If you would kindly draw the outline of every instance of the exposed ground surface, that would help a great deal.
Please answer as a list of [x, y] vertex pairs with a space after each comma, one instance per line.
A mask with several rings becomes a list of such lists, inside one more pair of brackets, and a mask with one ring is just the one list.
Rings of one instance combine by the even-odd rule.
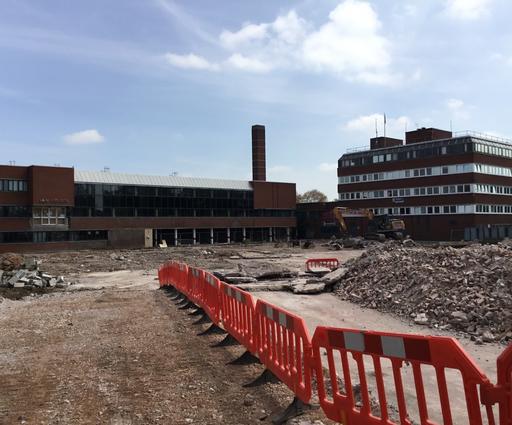
[[[293, 396], [283, 384], [249, 389], [242, 388], [242, 384], [249, 382], [262, 371], [262, 366], [224, 366], [243, 351], [239, 347], [211, 348], [211, 344], [220, 340], [220, 336], [195, 336], [205, 325], [192, 325], [193, 318], [181, 311], [161, 292], [147, 283], [144, 288], [114, 289], [48, 295], [23, 301], [6, 301], [0, 305], [0, 411], [0, 424], [26, 423], [31, 424], [182, 424], [245, 424], [268, 423], [272, 412], [285, 407]], [[303, 416], [312, 420], [323, 417], [317, 409]]]
[[[76, 283], [65, 291], [52, 292], [42, 296], [29, 296], [20, 301], [4, 299], [0, 306], [0, 424], [99, 424], [247, 424], [270, 423], [272, 413], [282, 411], [294, 396], [283, 384], [244, 389], [242, 385], [252, 380], [262, 371], [262, 366], [228, 366], [224, 365], [244, 351], [240, 347], [210, 348], [221, 336], [198, 337], [194, 334], [205, 329], [205, 325], [192, 325], [193, 318], [177, 308], [157, 287], [155, 267], [169, 258], [185, 258], [185, 251], [152, 251], [130, 253], [134, 261], [113, 260], [109, 256], [120, 252], [68, 253], [39, 255], [43, 260], [42, 269], [70, 276], [76, 267], [88, 260], [91, 273], [76, 273]], [[196, 256], [192, 253], [187, 260], [197, 265], [215, 267], [224, 260], [200, 253]], [[320, 419], [325, 424], [329, 424], [320, 410], [313, 410], [300, 418], [308, 424]], [[303, 268], [304, 256], [312, 253], [295, 249], [294, 264]], [[111, 264], [120, 265], [115, 272], [109, 272]], [[282, 254], [270, 247], [273, 256]]]
[[[207, 246], [154, 250], [73, 252], [35, 255], [43, 260], [42, 269], [56, 275], [63, 275], [75, 283], [67, 289], [41, 296], [35, 294], [20, 301], [0, 300], [0, 423], [37, 423], [186, 424], [245, 424], [270, 423], [269, 414], [287, 405], [293, 395], [282, 385], [246, 390], [241, 385], [257, 375], [261, 367], [237, 367], [224, 365], [243, 351], [239, 347], [210, 348], [210, 344], [219, 340], [221, 336], [195, 337], [196, 332], [205, 328], [191, 325], [193, 319], [177, 309], [162, 291], [157, 291], [156, 268], [166, 261], [173, 259], [210, 270], [243, 268], [247, 269], [286, 268], [303, 271], [305, 258], [337, 257], [341, 262], [360, 256], [362, 250], [327, 251], [321, 247], [308, 250], [261, 245], [257, 246]], [[305, 319], [311, 332], [319, 325], [409, 333], [437, 334], [457, 337], [490, 379], [495, 380], [495, 360], [505, 346], [498, 344], [477, 345], [450, 330], [431, 329], [412, 324], [412, 318], [403, 319], [340, 299], [331, 294], [300, 296], [285, 292], [263, 292], [254, 294], [300, 315]], [[456, 423], [465, 423], [462, 404], [454, 404]], [[318, 410], [303, 417], [307, 421], [319, 419], [325, 424], [329, 423]], [[13, 299], [27, 294], [19, 293]]]

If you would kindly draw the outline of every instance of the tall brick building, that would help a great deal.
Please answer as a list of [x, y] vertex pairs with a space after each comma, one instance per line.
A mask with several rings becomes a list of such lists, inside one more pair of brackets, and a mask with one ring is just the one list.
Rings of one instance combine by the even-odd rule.
[[405, 133], [405, 144], [399, 139], [381, 137], [370, 139], [370, 150], [346, 153], [338, 160], [338, 187], [339, 201], [337, 205], [358, 208], [369, 208], [378, 214], [386, 214], [402, 218], [413, 238], [426, 240], [499, 239], [512, 235], [512, 144], [503, 139], [471, 132], [454, 135], [450, 132], [433, 128], [423, 128]]

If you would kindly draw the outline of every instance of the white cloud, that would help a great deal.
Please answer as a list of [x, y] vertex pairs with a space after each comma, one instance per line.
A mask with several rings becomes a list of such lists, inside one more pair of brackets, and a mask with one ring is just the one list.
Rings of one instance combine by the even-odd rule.
[[247, 24], [240, 29], [240, 30], [236, 32], [232, 32], [227, 30], [223, 30], [220, 35], [220, 40], [223, 46], [229, 49], [235, 49], [243, 45], [252, 41], [264, 39], [267, 35], [267, 31], [268, 25], [263, 23], [258, 25], [254, 24]]
[[330, 173], [337, 170], [338, 163], [329, 163], [323, 162], [325, 163], [321, 163], [318, 167], [319, 170], [323, 172], [327, 172]]
[[446, 0], [445, 11], [447, 15], [454, 19], [467, 20], [476, 20], [489, 15], [492, 0]]
[[220, 69], [219, 65], [208, 61], [208, 60], [200, 56], [196, 55], [192, 53], [185, 55], [181, 55], [170, 53], [164, 54], [165, 60], [171, 65], [183, 69], [206, 70], [212, 71], [216, 71]]
[[262, 73], [270, 71], [272, 69], [272, 65], [264, 62], [256, 58], [252, 58], [244, 56], [238, 53], [237, 53], [228, 58], [227, 63], [235, 68], [246, 71], [253, 72]]
[[359, 77], [365, 82], [376, 83], [386, 82], [388, 77], [383, 80], [380, 76], [382, 72], [387, 73], [387, 69], [391, 62], [391, 58], [389, 53], [390, 43], [387, 39], [379, 34], [381, 24], [375, 11], [369, 3], [353, 0], [347, 0], [335, 8], [329, 15], [329, 22], [325, 24], [317, 31], [310, 34], [304, 43], [303, 52], [305, 62], [314, 68], [320, 70], [327, 70], [337, 73], [345, 73]]
[[375, 10], [368, 2], [357, 0], [345, 0], [330, 12], [327, 22], [314, 29], [313, 25], [301, 17], [293, 10], [278, 16], [273, 22], [247, 23], [237, 31], [223, 30], [219, 37], [221, 46], [233, 53], [227, 60], [228, 64], [240, 70], [255, 72], [267, 72], [272, 69], [297, 69], [309, 72], [332, 72], [351, 81], [357, 81], [369, 84], [392, 85], [404, 77], [395, 75], [390, 68], [392, 60], [391, 55], [392, 43], [380, 33], [382, 25]]
[[91, 129], [82, 131], [68, 134], [62, 137], [65, 143], [71, 145], [75, 145], [96, 144], [101, 143], [105, 140], [104, 136], [99, 133], [97, 129]]
[[271, 25], [271, 27], [279, 39], [288, 44], [294, 44], [299, 42], [306, 35], [308, 24], [303, 18], [299, 17], [295, 11], [291, 10], [287, 15], [278, 16], [275, 21]]
[[[374, 113], [374, 114], [364, 116], [360, 116], [349, 121], [344, 126], [344, 130], [353, 131], [364, 133], [370, 137], [374, 137], [376, 132], [376, 125], [379, 136], [384, 136], [384, 118], [383, 114]], [[403, 138], [404, 136], [405, 129], [411, 130], [413, 127], [411, 119], [406, 116], [401, 116], [396, 118], [386, 117], [386, 136], [392, 137]]]

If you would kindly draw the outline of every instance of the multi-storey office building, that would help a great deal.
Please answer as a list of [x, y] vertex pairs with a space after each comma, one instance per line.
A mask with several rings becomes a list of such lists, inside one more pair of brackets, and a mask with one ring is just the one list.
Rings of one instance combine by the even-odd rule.
[[357, 208], [369, 208], [378, 214], [387, 214], [403, 218], [412, 237], [425, 240], [484, 239], [498, 239], [512, 235], [512, 145], [503, 139], [476, 133], [453, 134], [443, 130], [423, 128], [406, 133], [405, 144], [401, 140], [382, 137], [371, 139], [371, 149], [346, 153], [338, 160], [338, 183], [339, 205]]
[[82, 172], [72, 168], [31, 166], [0, 166], [0, 251], [24, 251], [40, 249], [62, 249], [78, 247], [135, 247], [152, 246], [165, 240], [168, 245], [206, 243], [283, 240], [293, 235], [295, 230], [295, 184], [267, 182], [265, 171], [265, 127], [253, 126], [253, 181], [245, 181], [196, 178], [173, 176], [147, 176], [106, 172]]

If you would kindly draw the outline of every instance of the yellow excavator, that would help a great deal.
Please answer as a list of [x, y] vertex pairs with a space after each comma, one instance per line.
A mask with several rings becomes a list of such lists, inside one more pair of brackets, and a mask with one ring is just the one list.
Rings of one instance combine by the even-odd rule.
[[400, 219], [393, 219], [386, 215], [375, 215], [370, 209], [354, 209], [343, 207], [335, 207], [332, 212], [338, 223], [343, 236], [349, 236], [345, 217], [360, 217], [368, 219], [367, 232], [363, 235], [365, 239], [378, 240], [392, 239], [401, 240], [405, 238], [406, 234], [406, 230], [404, 221]]

